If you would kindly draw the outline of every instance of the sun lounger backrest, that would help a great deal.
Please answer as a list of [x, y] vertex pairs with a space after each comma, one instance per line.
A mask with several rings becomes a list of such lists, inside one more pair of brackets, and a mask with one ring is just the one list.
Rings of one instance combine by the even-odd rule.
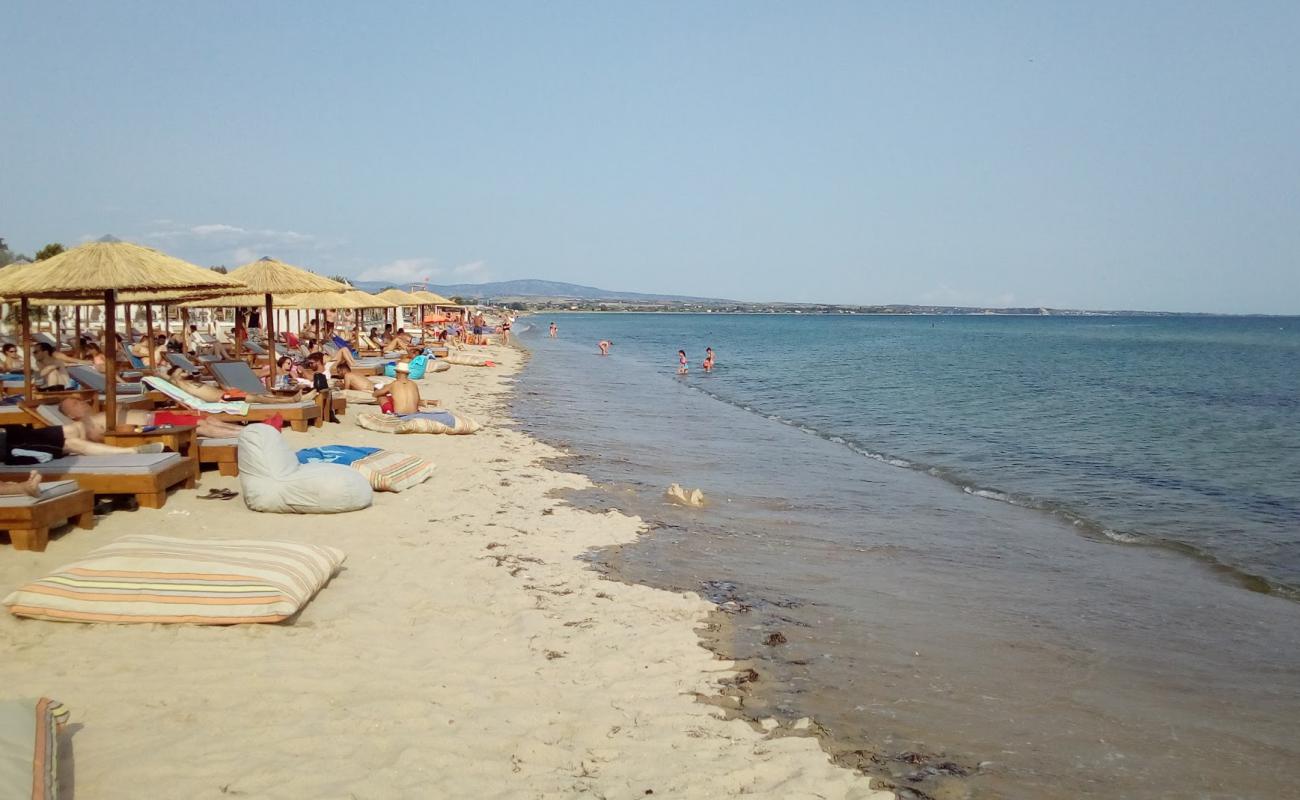
[[250, 339], [249, 339], [244, 342], [245, 349], [255, 355], [266, 355], [267, 351], [258, 343]]
[[250, 394], [265, 394], [267, 389], [245, 361], [220, 361], [210, 363], [208, 367], [222, 387], [228, 389], [237, 389]]
[[151, 375], [143, 379], [148, 386], [162, 393], [175, 402], [192, 409], [208, 413], [219, 414], [231, 414], [241, 416], [247, 416], [249, 407], [248, 403], [241, 401], [230, 401], [212, 402], [204, 401], [166, 380]]
[[38, 406], [35, 410], [37, 414], [45, 424], [51, 427], [61, 427], [67, 425], [73, 424], [74, 420], [64, 415], [57, 405], [46, 404]]
[[188, 357], [183, 354], [177, 353], [167, 353], [166, 358], [172, 365], [193, 373], [201, 372], [201, 368], [193, 363]]
[[93, 368], [85, 366], [70, 366], [67, 370], [69, 375], [80, 385], [98, 392], [102, 392], [106, 391], [106, 381], [105, 376]]
[[45, 343], [54, 348], [56, 352], [59, 350], [59, 343], [51, 336], [48, 333], [40, 332], [32, 334], [33, 341]]
[[145, 369], [145, 362], [138, 356], [128, 350], [126, 352], [127, 357], [133, 368], [138, 369]]

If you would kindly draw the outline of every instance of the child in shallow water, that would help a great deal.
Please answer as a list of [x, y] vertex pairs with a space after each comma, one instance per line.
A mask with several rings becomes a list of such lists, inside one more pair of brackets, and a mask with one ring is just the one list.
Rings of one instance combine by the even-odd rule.
[[707, 372], [711, 372], [714, 366], [714, 354], [711, 347], [706, 347], [706, 355], [702, 363], [702, 368]]
[[687, 356], [684, 350], [678, 350], [679, 362], [679, 367], [677, 371], [678, 374], [686, 374], [688, 371], [688, 361]]

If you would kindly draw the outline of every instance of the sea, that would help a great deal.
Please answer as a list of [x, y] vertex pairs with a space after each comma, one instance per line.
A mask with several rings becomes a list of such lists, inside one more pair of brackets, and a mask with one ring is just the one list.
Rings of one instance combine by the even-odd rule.
[[[565, 313], [521, 318], [514, 328], [531, 359], [519, 379], [513, 413], [523, 428], [565, 451], [564, 467], [589, 475], [597, 486], [569, 498], [585, 508], [617, 508], [643, 517], [647, 531], [635, 544], [590, 553], [592, 564], [620, 580], [702, 593], [719, 608], [701, 643], [749, 668], [734, 691], [744, 715], [790, 725], [805, 717], [833, 757], [914, 798], [1275, 798], [1300, 796], [1300, 370], [1300, 318], [1187, 316], [929, 316]], [[704, 492], [703, 508], [678, 507], [664, 498], [670, 483]], [[717, 354], [713, 372], [700, 369], [706, 346]], [[690, 369], [678, 375], [678, 349], [686, 350]]]

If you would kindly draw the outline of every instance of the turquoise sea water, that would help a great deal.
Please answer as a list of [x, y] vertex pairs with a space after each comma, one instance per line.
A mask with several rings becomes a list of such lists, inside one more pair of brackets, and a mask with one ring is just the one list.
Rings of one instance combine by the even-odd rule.
[[[940, 476], [973, 492], [1067, 515], [1118, 541], [1172, 544], [1258, 579], [1255, 588], [1300, 589], [1300, 318], [1134, 317], [885, 317], [658, 315], [561, 316], [564, 337], [593, 348], [600, 338], [612, 339], [616, 356], [670, 374], [675, 372], [676, 350], [685, 348], [692, 365], [683, 384], [868, 454]], [[717, 351], [719, 367], [711, 375], [698, 368], [707, 345]]]
[[[716, 600], [733, 624], [711, 645], [757, 670], [744, 702], [747, 713], [789, 720], [811, 715], [824, 729], [826, 748], [848, 763], [935, 797], [1284, 797], [1300, 778], [1300, 529], [1300, 319], [851, 317], [556, 314], [560, 339], [545, 337], [550, 317], [528, 317], [515, 327], [533, 357], [519, 381], [515, 413], [525, 427], [570, 452], [572, 465], [598, 483], [573, 501], [640, 514], [649, 533], [634, 545], [592, 555], [624, 579], [699, 592]], [[709, 506], [683, 510], [662, 500], [669, 482], [704, 489]], [[705, 345], [717, 350], [718, 369], [709, 375], [699, 369]], [[675, 374], [679, 347], [691, 357], [688, 375]], [[614, 341], [608, 358], [596, 354], [600, 338]]]

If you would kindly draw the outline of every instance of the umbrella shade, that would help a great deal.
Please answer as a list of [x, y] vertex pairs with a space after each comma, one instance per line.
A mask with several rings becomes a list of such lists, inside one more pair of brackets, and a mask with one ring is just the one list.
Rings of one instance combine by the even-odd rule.
[[301, 268], [289, 265], [271, 258], [263, 258], [230, 271], [230, 276], [246, 285], [253, 294], [282, 294], [324, 292], [341, 292], [348, 288], [344, 284], [320, 276]]
[[428, 303], [427, 302], [408, 292], [395, 288], [391, 288], [379, 293], [375, 297], [388, 301], [397, 306], [415, 306]]
[[360, 309], [373, 308], [387, 308], [396, 307], [398, 304], [378, 297], [357, 289], [350, 289], [345, 293], [355, 304], [353, 307]]
[[448, 305], [453, 304], [451, 300], [436, 293], [425, 290], [414, 292], [410, 294], [420, 299], [423, 304], [428, 305]]
[[202, 268], [152, 249], [125, 242], [92, 242], [41, 261], [5, 270], [0, 276], [0, 297], [103, 297], [105, 291], [187, 291], [211, 289], [220, 290], [243, 289], [238, 279]]

